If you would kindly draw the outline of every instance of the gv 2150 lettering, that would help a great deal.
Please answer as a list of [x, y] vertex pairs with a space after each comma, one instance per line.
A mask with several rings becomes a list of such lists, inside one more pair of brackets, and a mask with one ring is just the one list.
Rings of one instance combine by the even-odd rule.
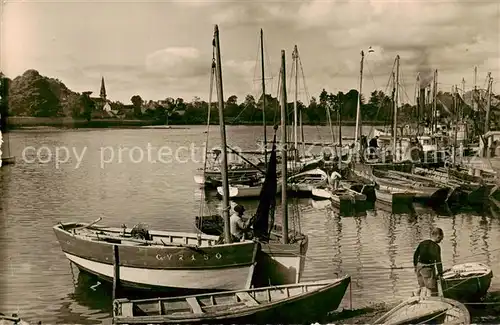
[[[157, 254], [155, 259], [162, 261], [166, 260], [171, 261], [171, 260], [186, 261], [195, 261], [201, 259], [205, 260], [209, 260], [210, 256], [205, 254], [202, 256], [198, 257], [198, 258], [194, 255], [189, 256], [181, 255], [174, 256], [173, 254], [169, 254], [163, 255]], [[216, 253], [213, 257], [214, 257], [219, 260], [223, 257], [220, 253]]]

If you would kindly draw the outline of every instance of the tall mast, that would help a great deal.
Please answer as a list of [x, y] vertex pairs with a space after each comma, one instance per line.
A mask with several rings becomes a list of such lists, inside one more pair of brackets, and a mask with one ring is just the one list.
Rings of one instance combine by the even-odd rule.
[[474, 83], [472, 97], [472, 105], [473, 109], [476, 109], [478, 106], [478, 104], [476, 100], [477, 92], [477, 66], [475, 66], [474, 69]]
[[487, 95], [487, 105], [486, 109], [485, 126], [485, 132], [486, 134], [489, 130], [490, 126], [490, 117], [491, 105], [492, 87], [492, 83], [493, 79], [491, 76], [491, 72], [488, 72], [488, 76], [487, 78], [488, 82]]
[[224, 103], [222, 79], [221, 57], [220, 50], [219, 33], [218, 26], [215, 24], [214, 33], [214, 43], [216, 51], [216, 81], [218, 97], [220, 131], [221, 135], [222, 159], [222, 175], [223, 197], [223, 208], [222, 212], [224, 220], [224, 233], [225, 243], [232, 243], [230, 230], [229, 217], [229, 211], [230, 207], [229, 202], [228, 169], [227, 164], [227, 149], [224, 116]]
[[361, 51], [360, 72], [360, 80], [358, 96], [357, 110], [356, 115], [356, 119], [355, 140], [355, 145], [357, 145], [358, 139], [361, 135], [361, 128], [362, 128], [360, 119], [361, 101], [362, 86], [363, 74], [364, 53], [365, 52]]
[[297, 135], [298, 129], [298, 110], [297, 106], [298, 100], [298, 49], [296, 44], [294, 48], [292, 55], [294, 65], [295, 73], [295, 78], [294, 82], [295, 82], [294, 104], [294, 152], [296, 160], [298, 160], [298, 133]]
[[453, 110], [455, 114], [455, 127], [454, 136], [453, 155], [453, 165], [457, 164], [456, 163], [457, 147], [458, 127], [459, 117], [459, 113], [457, 97], [457, 87], [456, 85], [453, 91], [452, 90], [453, 98], [452, 96], [453, 102]]
[[433, 87], [433, 101], [432, 99], [433, 106], [432, 111], [433, 109], [433, 123], [431, 131], [436, 133], [437, 129], [437, 85], [437, 81], [438, 73], [437, 68], [434, 72]]
[[285, 54], [285, 50], [281, 50], [281, 55], [281, 114], [281, 142], [282, 164], [282, 203], [282, 228], [283, 234], [282, 238], [283, 244], [288, 244], [288, 224], [287, 189], [287, 142], [286, 119], [287, 96], [286, 93], [286, 75]]
[[416, 82], [415, 96], [416, 108], [417, 128], [416, 132], [417, 136], [420, 135], [420, 125], [421, 123], [420, 120], [421, 115], [422, 117], [421, 106], [420, 90], [421, 86], [420, 77], [420, 73], [417, 73]]
[[[462, 78], [462, 100], [465, 99], [465, 80], [466, 79]], [[464, 118], [464, 111], [462, 105], [460, 108], [460, 117], [462, 121]]]
[[396, 68], [395, 85], [394, 106], [393, 128], [394, 132], [393, 133], [393, 162], [395, 162], [397, 157], [396, 153], [397, 135], [397, 128], [398, 106], [398, 102], [399, 70], [400, 58], [398, 54], [396, 57]]
[[267, 141], [266, 120], [265, 110], [266, 104], [265, 89], [264, 58], [264, 48], [263, 35], [263, 31], [261, 28], [260, 32], [261, 58], [261, 63], [262, 85], [262, 108], [263, 120], [264, 142], [265, 164], [267, 169]]

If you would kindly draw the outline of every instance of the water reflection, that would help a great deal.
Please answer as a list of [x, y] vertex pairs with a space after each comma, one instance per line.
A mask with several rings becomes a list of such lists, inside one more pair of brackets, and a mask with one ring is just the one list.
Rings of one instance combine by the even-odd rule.
[[[164, 132], [145, 130], [89, 130], [85, 132], [43, 133], [12, 133], [13, 154], [20, 156], [23, 146], [60, 145], [73, 146], [80, 152], [84, 146], [88, 146], [88, 156], [79, 169], [74, 170], [74, 163], [58, 170], [49, 164], [26, 164], [21, 161], [17, 164], [0, 168], [0, 245], [4, 263], [0, 263], [0, 300], [5, 312], [15, 312], [43, 323], [99, 323], [110, 320], [110, 289], [105, 283], [91, 289], [97, 282], [89, 280], [75, 270], [76, 279], [72, 279], [68, 262], [53, 235], [51, 227], [59, 221], [91, 221], [105, 214], [105, 223], [116, 226], [124, 223], [130, 226], [142, 222], [153, 228], [187, 231], [194, 231], [194, 215], [219, 214], [222, 204], [213, 191], [209, 192], [197, 188], [192, 179], [200, 165], [193, 162], [182, 164], [136, 164], [128, 162], [110, 164], [103, 169], [98, 168], [99, 154], [96, 146], [140, 146], [148, 142], [157, 148], [168, 143], [173, 149], [191, 143], [202, 143], [204, 126], [198, 129], [194, 127], [190, 130], [171, 130]], [[451, 214], [427, 209], [418, 205], [402, 214], [378, 205], [363, 216], [341, 217], [328, 200], [290, 199], [289, 212], [290, 222], [310, 237], [303, 281], [309, 281], [334, 277], [343, 274], [351, 274], [353, 283], [353, 307], [358, 308], [370, 303], [405, 299], [417, 284], [412, 267], [412, 253], [419, 241], [428, 237], [432, 228], [439, 225], [446, 233], [442, 244], [443, 260], [446, 265], [475, 261], [488, 263], [495, 273], [500, 273], [500, 219], [498, 207], [490, 206], [486, 213], [454, 208]], [[247, 149], [249, 140], [261, 133], [260, 128], [239, 127], [229, 129], [228, 133], [235, 146]], [[247, 216], [253, 215], [258, 205], [258, 200], [239, 201], [247, 208]], [[277, 196], [276, 223], [281, 222], [281, 202]], [[498, 281], [493, 280], [491, 291], [500, 289]]]

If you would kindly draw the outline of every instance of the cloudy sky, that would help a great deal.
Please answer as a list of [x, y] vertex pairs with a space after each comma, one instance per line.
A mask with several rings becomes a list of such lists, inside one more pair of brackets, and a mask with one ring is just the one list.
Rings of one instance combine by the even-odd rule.
[[101, 76], [105, 78], [109, 99], [130, 102], [131, 95], [140, 94], [143, 98], [156, 100], [168, 97], [182, 97], [189, 101], [195, 96], [208, 99], [214, 23], [219, 24], [225, 98], [235, 93], [241, 101], [246, 94], [260, 95], [259, 32], [263, 27], [266, 51], [265, 58], [268, 93], [276, 95], [281, 49], [286, 50], [287, 74], [291, 71], [293, 45], [298, 46], [304, 74], [299, 76], [299, 99], [307, 101], [306, 91], [316, 97], [323, 88], [333, 92], [358, 88], [360, 52], [371, 47], [376, 51], [366, 55], [363, 91], [366, 95], [374, 89], [386, 90], [396, 54], [401, 56], [402, 100], [413, 102], [417, 71], [426, 74], [438, 68], [439, 89], [448, 91], [465, 78], [467, 89], [473, 86], [474, 66], [478, 67], [477, 86], [484, 86], [488, 70], [492, 72], [495, 93], [500, 93], [500, 1], [448, 0], [345, 0], [273, 1], [269, 0], [237, 1], [194, 0], [178, 1], [44, 1], [8, 1], [3, 5], [1, 32], [1, 70], [12, 78], [34, 68], [44, 75], [61, 79], [69, 88], [78, 92], [91, 90], [98, 95]]

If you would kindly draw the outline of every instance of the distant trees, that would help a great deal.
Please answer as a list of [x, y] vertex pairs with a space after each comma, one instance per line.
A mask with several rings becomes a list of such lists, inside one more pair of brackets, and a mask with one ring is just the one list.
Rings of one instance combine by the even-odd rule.
[[[107, 117], [107, 114], [94, 114], [102, 105], [98, 98], [91, 98], [91, 92], [76, 93], [70, 90], [59, 80], [42, 76], [35, 70], [27, 70], [23, 75], [17, 77], [9, 82], [9, 114], [13, 116], [24, 116], [47, 117], [68, 116], [87, 119]], [[111, 109], [126, 118], [155, 120], [159, 123], [190, 124], [207, 123], [209, 105], [211, 108], [210, 117], [211, 123], [218, 123], [219, 117], [216, 99], [211, 105], [195, 95], [190, 102], [182, 98], [168, 97], [159, 101], [145, 101], [138, 93], [130, 98], [130, 103], [126, 104], [116, 101], [110, 101]], [[358, 91], [354, 89], [344, 92], [333, 93], [324, 89], [316, 96], [312, 96], [308, 103], [298, 102], [297, 106], [302, 114], [304, 124], [325, 124], [327, 120], [327, 110], [335, 124], [339, 115], [343, 122], [355, 121], [358, 102]], [[249, 94], [242, 99], [232, 93], [225, 101], [224, 115], [228, 124], [242, 124], [246, 123], [261, 124], [263, 117], [263, 100], [265, 97], [265, 118], [268, 125], [279, 122], [281, 116], [278, 98], [265, 94], [257, 98]], [[393, 114], [393, 93], [387, 94], [379, 90], [374, 90], [367, 98], [361, 97], [361, 117], [363, 121], [376, 121], [382, 123], [392, 124]], [[415, 105], [400, 104], [398, 118], [401, 123], [410, 123], [425, 117], [418, 115]], [[453, 98], [449, 92], [439, 92], [437, 106], [444, 118], [453, 114]], [[291, 111], [294, 106], [290, 99], [287, 108], [287, 116], [293, 118]], [[468, 108], [461, 109], [468, 115], [475, 114], [484, 115], [484, 112], [473, 112]], [[492, 105], [500, 106], [499, 102], [500, 96], [493, 96]], [[491, 119], [500, 120], [494, 112]]]

